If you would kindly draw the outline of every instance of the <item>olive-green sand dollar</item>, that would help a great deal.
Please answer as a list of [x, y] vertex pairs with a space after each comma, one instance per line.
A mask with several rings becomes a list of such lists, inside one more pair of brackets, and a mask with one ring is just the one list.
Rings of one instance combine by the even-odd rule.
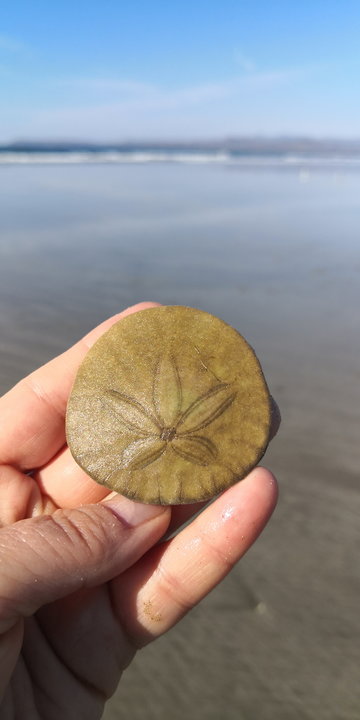
[[239, 333], [221, 320], [205, 312], [181, 306], [163, 306], [144, 310], [123, 318], [102, 336], [89, 351], [80, 367], [69, 399], [67, 413], [67, 441], [76, 462], [96, 481], [134, 500], [159, 504], [180, 504], [207, 500], [246, 475], [260, 460], [268, 444], [271, 414], [270, 397], [260, 365], [252, 349]]

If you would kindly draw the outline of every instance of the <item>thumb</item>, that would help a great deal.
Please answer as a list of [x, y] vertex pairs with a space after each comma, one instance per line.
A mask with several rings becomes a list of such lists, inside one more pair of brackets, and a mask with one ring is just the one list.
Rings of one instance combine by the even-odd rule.
[[117, 495], [99, 504], [82, 506], [76, 509], [55, 511], [52, 515], [47, 515], [21, 521], [0, 530], [0, 633], [7, 633], [21, 617], [26, 617], [34, 613], [43, 605], [66, 596], [79, 589], [99, 585], [118, 575], [137, 561], [165, 532], [169, 522], [170, 510], [161, 506], [147, 505], [136, 503]]

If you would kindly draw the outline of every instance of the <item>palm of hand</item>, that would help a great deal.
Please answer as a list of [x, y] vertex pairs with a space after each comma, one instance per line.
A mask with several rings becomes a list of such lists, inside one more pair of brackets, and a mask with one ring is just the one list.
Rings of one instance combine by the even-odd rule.
[[[122, 671], [128, 665], [137, 649], [166, 631], [219, 582], [251, 544], [264, 526], [276, 503], [276, 488], [271, 474], [260, 468], [240, 484], [231, 488], [174, 538], [158, 544], [165, 532], [174, 530], [199, 510], [199, 505], [168, 508], [141, 506], [118, 496], [114, 499], [107, 489], [96, 484], [75, 464], [65, 444], [64, 419], [66, 401], [76, 369], [86, 350], [118, 316], [103, 324], [81, 342], [24, 381], [1, 400], [3, 431], [0, 435], [0, 534], [2, 539], [0, 557], [4, 570], [1, 581], [0, 626], [0, 685], [6, 717], [47, 718], [100, 718], [105, 700], [114, 692]], [[25, 472], [37, 467], [30, 475]]]

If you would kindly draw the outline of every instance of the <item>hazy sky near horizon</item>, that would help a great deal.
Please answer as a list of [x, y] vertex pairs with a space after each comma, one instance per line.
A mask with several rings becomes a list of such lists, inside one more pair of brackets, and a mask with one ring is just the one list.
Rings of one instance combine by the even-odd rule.
[[64, 139], [113, 140], [167, 138], [207, 138], [234, 135], [310, 135], [320, 137], [360, 137], [360, 3], [356, 1], [321, 0], [298, 3], [287, 1], [185, 0], [173, 3], [141, 0], [76, 0], [51, 3], [47, 0], [13, 0], [0, 8], [0, 143], [17, 139]]

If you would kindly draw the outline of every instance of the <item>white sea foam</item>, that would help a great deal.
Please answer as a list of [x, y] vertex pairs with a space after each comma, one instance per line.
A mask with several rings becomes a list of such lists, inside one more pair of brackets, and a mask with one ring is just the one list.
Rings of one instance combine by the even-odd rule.
[[259, 168], [264, 167], [332, 167], [360, 167], [360, 156], [344, 157], [340, 156], [292, 155], [288, 154], [276, 155], [239, 155], [234, 153], [220, 152], [183, 152], [163, 150], [155, 151], [140, 150], [136, 151], [121, 151], [115, 150], [93, 151], [75, 151], [67, 150], [62, 152], [56, 151], [0, 151], [0, 165], [8, 165], [95, 164], [169, 164], [190, 164], [197, 165], [212, 164]]
[[233, 161], [233, 158], [224, 153], [194, 153], [178, 152], [180, 153], [161, 151], [157, 152], [139, 151], [132, 152], [110, 151], [106, 151], [88, 152], [84, 151], [48, 152], [33, 152], [9, 151], [11, 152], [0, 152], [0, 164], [93, 164], [122, 164], [167, 163], [202, 164], [213, 163], [225, 163]]

